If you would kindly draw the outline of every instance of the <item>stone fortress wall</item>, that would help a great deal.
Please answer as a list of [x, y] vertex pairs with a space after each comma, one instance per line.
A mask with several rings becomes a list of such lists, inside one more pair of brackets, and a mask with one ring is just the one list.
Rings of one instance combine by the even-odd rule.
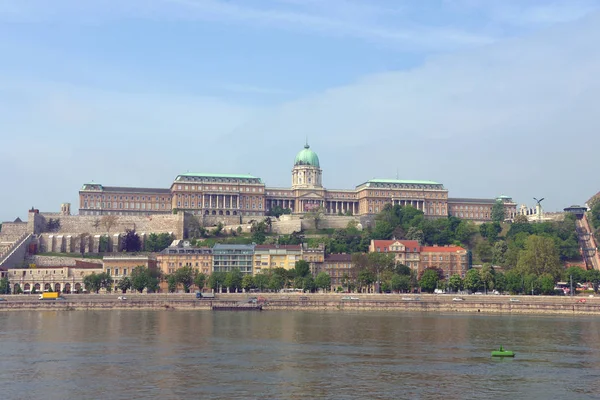
[[[175, 239], [185, 239], [189, 228], [197, 223], [208, 228], [213, 227], [220, 223], [224, 225], [225, 232], [236, 231], [240, 226], [243, 233], [250, 233], [253, 221], [263, 221], [263, 216], [229, 216], [195, 215], [189, 213], [165, 214], [138, 216], [116, 216], [114, 225], [108, 231], [102, 223], [103, 216], [68, 215], [64, 210], [58, 213], [42, 212], [32, 209], [29, 213], [27, 222], [5, 222], [0, 236], [0, 243], [5, 243], [7, 247], [24, 235], [35, 234], [32, 245], [37, 247], [37, 252], [72, 253], [98, 253], [102, 236], [108, 237], [108, 251], [120, 251], [123, 237], [127, 229], [135, 229], [143, 243], [150, 233], [171, 233]], [[272, 232], [276, 234], [288, 234], [314, 228], [314, 220], [306, 215], [283, 215], [279, 218], [270, 217], [272, 222]], [[319, 229], [336, 229], [345, 228], [350, 221], [357, 221], [363, 228], [373, 223], [364, 216], [337, 216], [323, 215], [318, 224]], [[60, 221], [60, 227], [52, 232], [48, 232], [48, 223], [51, 219]]]

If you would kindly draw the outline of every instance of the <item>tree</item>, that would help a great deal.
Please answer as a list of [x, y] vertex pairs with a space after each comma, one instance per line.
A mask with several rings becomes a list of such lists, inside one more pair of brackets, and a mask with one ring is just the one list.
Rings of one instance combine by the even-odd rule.
[[538, 282], [541, 292], [541, 294], [545, 295], [549, 295], [554, 294], [554, 289], [556, 281], [555, 280], [550, 274], [544, 274], [539, 277], [538, 278]]
[[573, 266], [565, 270], [562, 276], [563, 281], [569, 282], [572, 275], [573, 283], [583, 283], [588, 281], [589, 277], [588, 271], [587, 271], [575, 266]]
[[526, 216], [521, 214], [518, 214], [514, 217], [513, 222], [513, 223], [517, 223], [521, 224], [526, 223], [524, 224], [528, 223], [528, 220]]
[[176, 270], [174, 274], [177, 282], [182, 284], [185, 293], [189, 293], [191, 287], [194, 281], [194, 271], [191, 266], [186, 266]]
[[319, 223], [322, 219], [324, 214], [324, 210], [323, 207], [319, 207], [311, 211], [306, 214], [307, 219], [311, 219], [314, 223], [315, 230], [319, 230]]
[[270, 279], [268, 275], [264, 273], [260, 273], [254, 276], [254, 282], [256, 286], [261, 292], [269, 286], [269, 279]]
[[9, 280], [7, 276], [5, 276], [1, 279], [0, 280], [0, 294], [9, 294], [11, 293], [11, 289]]
[[513, 294], [521, 293], [523, 290], [523, 277], [517, 270], [511, 270], [506, 272], [505, 276], [506, 286], [506, 290]]
[[167, 282], [168, 292], [173, 293], [175, 293], [177, 290], [178, 283], [177, 278], [174, 274], [170, 274], [172, 275], [168, 275], [166, 280]]
[[128, 252], [139, 252], [141, 249], [141, 240], [139, 236], [134, 229], [127, 229], [125, 235], [123, 239], [123, 251]]
[[437, 270], [432, 268], [428, 268], [423, 271], [420, 281], [419, 279], [419, 285], [422, 291], [426, 292], [431, 293], [436, 289], [439, 281], [439, 274]]
[[101, 217], [100, 223], [105, 229], [107, 233], [107, 235], [110, 235], [110, 230], [118, 223], [118, 219], [119, 219], [117, 215], [105, 215]]
[[210, 276], [208, 280], [208, 286], [216, 292], [220, 292], [222, 287], [224, 286], [225, 279], [226, 275], [224, 272], [213, 272]]
[[90, 236], [90, 234], [88, 233], [83, 233], [79, 234], [79, 248], [82, 258], [84, 257], [86, 248], [86, 241]]
[[360, 290], [364, 288], [368, 289], [375, 281], [375, 277], [371, 271], [364, 269], [359, 271], [357, 278], [357, 282]]
[[217, 237], [221, 235], [222, 232], [224, 227], [222, 223], [220, 221], [216, 226], [212, 233], [213, 235], [213, 236]]
[[100, 282], [100, 287], [105, 289], [107, 292], [111, 292], [112, 290], [113, 279], [108, 273], [104, 272], [101, 273], [97, 275]]
[[470, 290], [468, 291], [474, 292], [478, 291], [482, 286], [482, 282], [480, 276], [479, 271], [478, 271], [474, 269], [470, 269], [466, 274], [464, 280], [464, 285], [465, 289]]
[[141, 293], [142, 293], [145, 288], [149, 290], [153, 283], [151, 279], [152, 276], [148, 268], [144, 266], [137, 266], [132, 270], [130, 278], [131, 282], [132, 289]]
[[506, 242], [501, 240], [493, 244], [492, 251], [492, 263], [495, 265], [499, 265], [504, 266], [506, 263], [506, 253], [508, 250], [508, 246]]
[[54, 219], [50, 218], [47, 222], [46, 226], [46, 230], [49, 232], [57, 232], [60, 230], [61, 224], [60, 219]]
[[311, 292], [315, 291], [316, 287], [316, 284], [314, 279], [311, 274], [302, 279], [302, 289], [305, 291]]
[[505, 209], [502, 201], [501, 200], [497, 200], [492, 207], [491, 213], [491, 217], [492, 221], [497, 222], [503, 222], [505, 218]]
[[187, 237], [190, 238], [198, 238], [205, 237], [206, 235], [206, 230], [200, 223], [197, 217], [193, 217], [188, 220], [187, 231]]
[[554, 242], [551, 238], [534, 235], [530, 235], [525, 242], [525, 249], [520, 252], [517, 267], [520, 272], [525, 275], [530, 274], [537, 276], [548, 273], [557, 279], [561, 276], [562, 269], [559, 256]]
[[254, 277], [251, 275], [248, 274], [243, 276], [241, 286], [245, 291], [249, 291], [251, 289], [255, 287]]
[[394, 273], [390, 281], [390, 287], [392, 291], [397, 292], [408, 292], [410, 289], [410, 277], [406, 275], [401, 275]]
[[318, 274], [317, 275], [315, 279], [315, 284], [317, 288], [320, 288], [324, 290], [324, 291], [328, 291], [331, 287], [331, 279], [330, 275], [326, 272], [323, 271]]
[[83, 282], [84, 286], [88, 292], [93, 293], [91, 292], [98, 293], [101, 287], [101, 276], [100, 278], [98, 274], [93, 273], [84, 277]]
[[160, 252], [166, 248], [169, 247], [173, 240], [172, 234], [167, 233], [163, 233], [157, 234], [152, 232], [146, 239], [144, 243], [144, 250], [150, 252]]
[[458, 274], [453, 274], [449, 279], [448, 285], [451, 290], [455, 292], [457, 292], [463, 289], [463, 281], [460, 275]]
[[471, 245], [471, 242], [474, 236], [477, 232], [477, 228], [475, 227], [474, 223], [466, 220], [461, 220], [456, 228], [455, 232], [455, 236], [456, 240], [467, 245]]
[[588, 272], [587, 270], [587, 275], [588, 281], [592, 283], [594, 291], [597, 295], [600, 282], [600, 271], [596, 270], [589, 270]]
[[122, 293], [124, 293], [132, 287], [131, 280], [127, 277], [125, 277], [119, 281], [116, 287], [118, 289], [122, 291]]
[[207, 280], [207, 278], [205, 274], [200, 272], [196, 274], [194, 278], [194, 283], [198, 288], [199, 292], [200, 290], [201, 292], [204, 287]]
[[480, 278], [485, 290], [493, 290], [495, 287], [495, 272], [493, 268], [488, 264], [484, 264], [479, 273]]
[[224, 286], [228, 288], [230, 292], [236, 292], [241, 289], [243, 276], [240, 270], [236, 268], [226, 273], [224, 282]]
[[98, 229], [101, 225], [101, 220], [98, 218], [97, 218], [93, 221], [92, 225], [97, 232]]
[[280, 291], [284, 286], [286, 281], [284, 277], [276, 273], [273, 273], [269, 279], [269, 283], [268, 285], [269, 289], [273, 290], [274, 291]]
[[308, 275], [310, 274], [310, 265], [307, 261], [303, 260], [300, 260], [295, 262], [295, 276], [298, 277], [303, 278]]
[[406, 239], [409, 240], [415, 240], [419, 242], [419, 244], [423, 244], [424, 242], [424, 232], [416, 227], [415, 228], [414, 226], [409, 228], [406, 234]]

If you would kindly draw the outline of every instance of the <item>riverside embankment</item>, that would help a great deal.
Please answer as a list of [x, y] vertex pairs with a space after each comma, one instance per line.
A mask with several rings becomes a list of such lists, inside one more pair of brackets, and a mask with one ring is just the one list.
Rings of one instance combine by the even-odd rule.
[[[0, 311], [39, 310], [73, 311], [78, 310], [145, 309], [150, 310], [210, 310], [213, 305], [234, 306], [247, 303], [251, 297], [264, 298], [263, 310], [312, 310], [418, 312], [536, 314], [588, 315], [600, 315], [600, 297], [497, 296], [489, 295], [466, 295], [462, 296], [444, 295], [427, 295], [329, 294], [270, 294], [218, 294], [215, 299], [196, 299], [194, 294], [127, 294], [127, 300], [118, 300], [118, 294], [64, 295], [64, 300], [38, 300], [37, 295], [9, 295], [4, 297], [7, 301], [0, 301]], [[457, 296], [464, 300], [456, 301]]]

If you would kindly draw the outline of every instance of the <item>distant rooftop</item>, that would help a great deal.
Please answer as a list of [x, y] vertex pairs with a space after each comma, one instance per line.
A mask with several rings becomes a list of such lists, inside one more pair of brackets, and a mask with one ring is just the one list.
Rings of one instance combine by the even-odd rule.
[[410, 180], [388, 179], [371, 179], [361, 184], [356, 186], [357, 188], [362, 187], [371, 187], [369, 186], [378, 187], [402, 187], [427, 186], [431, 187], [435, 186], [436, 189], [443, 189], [443, 184], [434, 181], [416, 180]]
[[207, 173], [184, 173], [177, 176], [175, 180], [180, 180], [179, 178], [183, 177], [198, 178], [216, 178], [237, 179], [256, 179], [260, 180], [261, 179], [253, 175], [243, 174], [229, 174]]

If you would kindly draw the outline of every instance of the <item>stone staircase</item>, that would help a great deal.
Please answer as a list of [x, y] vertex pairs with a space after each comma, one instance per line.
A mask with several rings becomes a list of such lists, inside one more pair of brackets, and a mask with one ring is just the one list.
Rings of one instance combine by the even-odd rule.
[[2, 243], [9, 243], [4, 246], [0, 252], [0, 267], [7, 268], [13, 268], [21, 264], [23, 261], [27, 252], [27, 248], [33, 237], [33, 235], [29, 233], [26, 233], [17, 238], [12, 244], [6, 241]]

